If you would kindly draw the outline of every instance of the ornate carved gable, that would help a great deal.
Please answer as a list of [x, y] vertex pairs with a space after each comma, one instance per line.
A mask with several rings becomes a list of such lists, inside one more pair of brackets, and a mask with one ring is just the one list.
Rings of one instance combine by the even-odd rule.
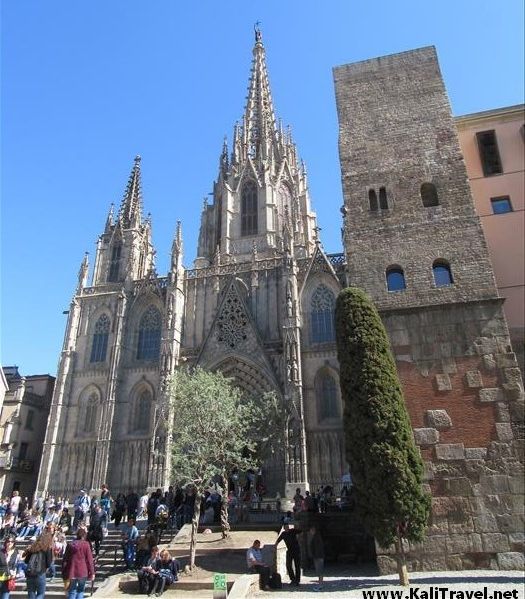
[[341, 282], [338, 277], [330, 261], [322, 249], [318, 246], [314, 254], [311, 259], [303, 261], [299, 268], [299, 286], [302, 291], [309, 277], [319, 273], [325, 273], [333, 277], [337, 283], [338, 286], [341, 286]]
[[244, 301], [239, 283], [233, 277], [225, 288], [216, 316], [209, 331], [197, 360], [197, 364], [206, 368], [212, 368], [227, 358], [236, 356], [244, 358], [261, 369], [266, 377], [278, 388], [274, 370], [266, 353], [254, 322]]

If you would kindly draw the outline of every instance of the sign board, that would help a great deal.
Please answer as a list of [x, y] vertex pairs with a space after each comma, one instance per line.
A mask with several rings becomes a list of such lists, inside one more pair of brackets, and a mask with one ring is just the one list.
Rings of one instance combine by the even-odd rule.
[[227, 587], [226, 574], [222, 573], [215, 573], [213, 577], [213, 599], [226, 599], [227, 595]]

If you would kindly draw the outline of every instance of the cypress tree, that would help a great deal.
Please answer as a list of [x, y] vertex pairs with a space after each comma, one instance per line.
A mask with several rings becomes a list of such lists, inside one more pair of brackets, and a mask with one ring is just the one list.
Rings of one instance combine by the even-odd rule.
[[408, 584], [401, 540], [422, 541], [430, 513], [430, 496], [422, 490], [423, 464], [415, 443], [397, 371], [386, 331], [376, 308], [363, 290], [356, 288], [346, 288], [339, 294], [336, 305], [336, 330], [341, 390], [344, 403], [344, 426], [347, 458], [352, 472], [357, 509], [364, 526], [383, 548], [396, 543], [398, 550], [398, 565], [402, 561], [405, 577], [400, 573], [402, 584]]

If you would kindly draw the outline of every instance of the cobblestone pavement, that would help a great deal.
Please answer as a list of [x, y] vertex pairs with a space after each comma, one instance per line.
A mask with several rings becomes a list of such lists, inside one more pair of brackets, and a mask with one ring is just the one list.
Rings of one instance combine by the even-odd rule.
[[[316, 595], [337, 599], [524, 599], [525, 578], [523, 571], [506, 571], [482, 570], [454, 572], [422, 572], [410, 574], [410, 587], [399, 587], [397, 575], [378, 576], [374, 575], [344, 575], [342, 569], [337, 574], [331, 569], [325, 578], [322, 588], [318, 590], [317, 577], [310, 575], [303, 575], [300, 587], [291, 587], [284, 579], [283, 590], [259, 591], [255, 595], [258, 599], [271, 596], [276, 598], [311, 599]], [[502, 594], [494, 591], [511, 591], [511, 593]], [[390, 595], [390, 590], [397, 593]], [[482, 591], [475, 595], [474, 591]], [[435, 589], [448, 589], [446, 591]]]

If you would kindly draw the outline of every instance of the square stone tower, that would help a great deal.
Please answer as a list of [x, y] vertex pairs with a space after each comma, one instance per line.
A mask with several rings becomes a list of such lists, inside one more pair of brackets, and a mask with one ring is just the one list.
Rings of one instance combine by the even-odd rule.
[[[505, 569], [523, 566], [523, 384], [511, 345], [482, 230], [474, 208], [463, 159], [434, 47], [429, 47], [334, 68], [339, 127], [339, 147], [344, 197], [344, 243], [350, 284], [365, 289], [378, 306], [390, 337], [414, 431], [426, 468], [426, 481], [434, 499], [427, 541], [409, 548], [409, 560], [413, 569], [451, 569], [481, 567]], [[383, 572], [395, 571], [395, 563], [388, 550], [378, 549], [378, 563]]]

